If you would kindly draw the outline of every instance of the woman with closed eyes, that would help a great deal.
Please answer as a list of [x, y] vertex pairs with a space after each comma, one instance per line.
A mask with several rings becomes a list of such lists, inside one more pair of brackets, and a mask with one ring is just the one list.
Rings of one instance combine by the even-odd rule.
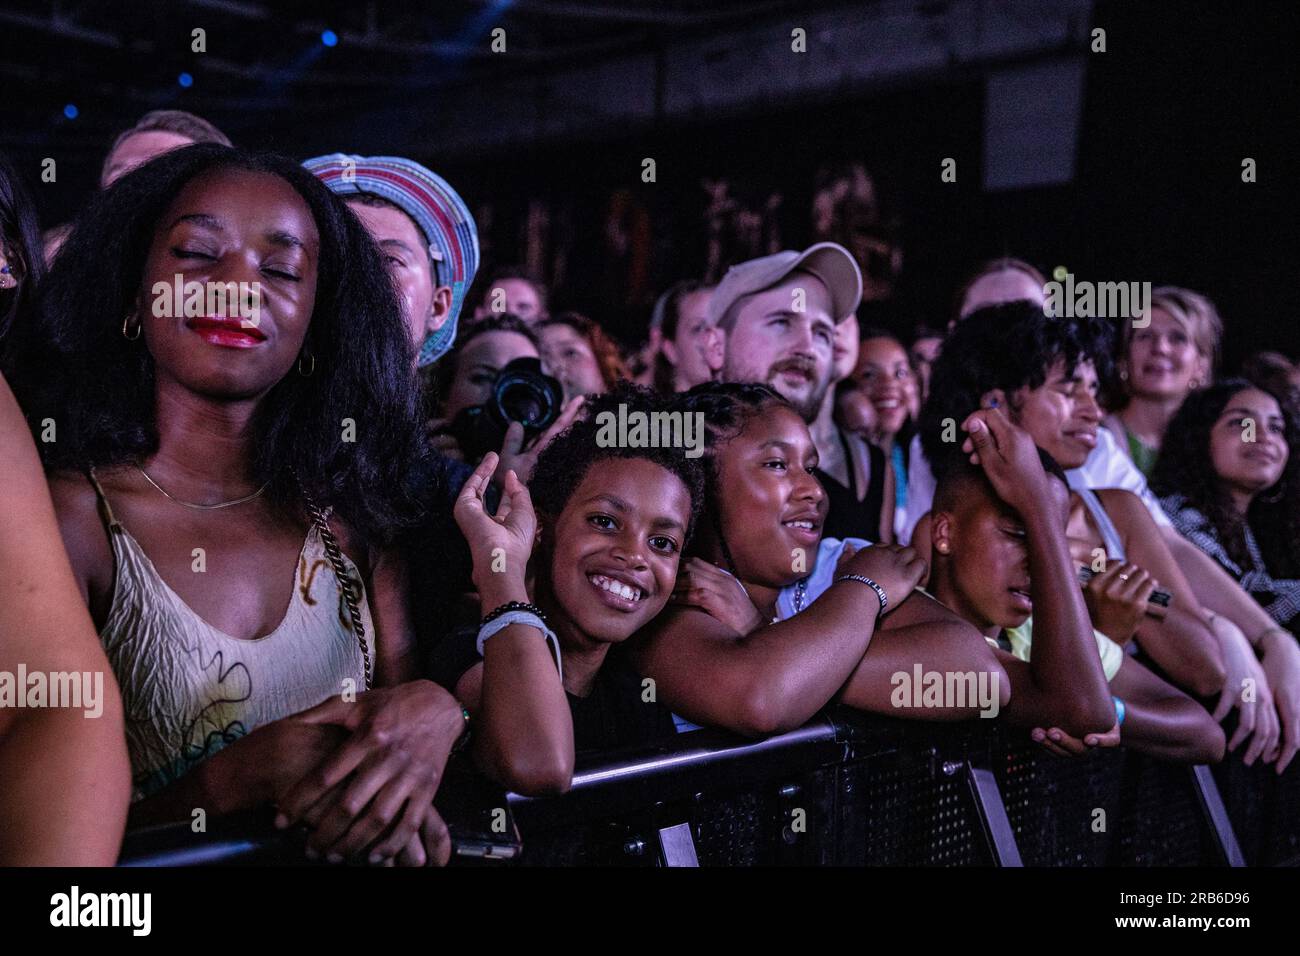
[[[331, 859], [419, 865], [448, 857], [448, 835], [432, 804], [441, 770], [467, 719], [450, 693], [415, 676], [402, 567], [388, 547], [413, 516], [401, 482], [419, 453], [413, 353], [392, 286], [363, 226], [312, 175], [288, 159], [206, 143], [170, 152], [126, 174], [95, 199], [72, 233], [43, 290], [39, 335], [48, 365], [64, 372], [23, 398], [29, 422], [55, 421], [58, 440], [42, 444], [60, 526], [78, 584], [122, 688], [133, 779], [132, 825], [191, 817], [194, 807], [215, 815], [270, 802], [279, 809], [278, 824], [308, 826], [308, 851]], [[205, 292], [176, 314], [176, 285]]]

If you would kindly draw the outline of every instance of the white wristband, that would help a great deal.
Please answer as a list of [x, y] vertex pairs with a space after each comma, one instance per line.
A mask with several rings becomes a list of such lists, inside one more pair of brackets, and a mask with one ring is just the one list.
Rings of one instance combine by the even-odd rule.
[[486, 641], [509, 626], [519, 624], [537, 628], [550, 646], [562, 682], [562, 667], [560, 650], [557, 637], [536, 614], [522, 609], [508, 612], [480, 627], [476, 645], [479, 656], [483, 656]]

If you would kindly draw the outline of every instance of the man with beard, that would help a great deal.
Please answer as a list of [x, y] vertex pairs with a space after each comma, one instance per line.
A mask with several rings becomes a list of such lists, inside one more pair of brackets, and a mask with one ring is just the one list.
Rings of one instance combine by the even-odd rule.
[[892, 501], [887, 521], [883, 520], [885, 471], [882, 453], [859, 437], [840, 429], [829, 416], [818, 416], [833, 379], [833, 356], [837, 325], [853, 315], [862, 295], [860, 268], [845, 248], [825, 241], [800, 252], [789, 250], [740, 263], [728, 270], [710, 301], [710, 318], [726, 337], [722, 381], [765, 383], [782, 395], [809, 425], [820, 458], [817, 472], [831, 505], [823, 535], [882, 540], [882, 527], [892, 527]]

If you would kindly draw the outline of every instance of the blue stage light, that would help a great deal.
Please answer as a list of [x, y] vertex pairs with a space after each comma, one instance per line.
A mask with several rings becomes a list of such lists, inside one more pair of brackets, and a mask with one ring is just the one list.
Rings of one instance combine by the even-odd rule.
[[334, 31], [327, 29], [322, 32], [320, 38], [323, 45], [327, 47], [335, 47], [338, 43], [338, 36]]
[[191, 74], [187, 72], [181, 72], [178, 77], [178, 83], [183, 88], [190, 88], [193, 84], [194, 80]]
[[79, 114], [79, 110], [75, 104], [69, 103], [63, 109], [63, 113], [66, 118], [72, 120], [77, 118]]

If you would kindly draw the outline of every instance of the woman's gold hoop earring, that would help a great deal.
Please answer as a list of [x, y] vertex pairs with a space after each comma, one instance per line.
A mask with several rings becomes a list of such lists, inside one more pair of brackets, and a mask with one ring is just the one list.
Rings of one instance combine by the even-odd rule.
[[134, 335], [127, 333], [130, 326], [130, 321], [133, 316], [129, 312], [124, 319], [122, 330], [122, 334], [125, 339], [129, 341], [134, 341], [139, 338], [142, 330], [142, 325], [138, 324], [134, 327], [135, 331]]
[[[313, 354], [309, 353], [304, 353], [299, 356], [297, 366], [298, 374], [303, 377], [309, 377], [313, 374], [315, 367], [315, 359]], [[304, 371], [304, 357], [311, 361]]]

